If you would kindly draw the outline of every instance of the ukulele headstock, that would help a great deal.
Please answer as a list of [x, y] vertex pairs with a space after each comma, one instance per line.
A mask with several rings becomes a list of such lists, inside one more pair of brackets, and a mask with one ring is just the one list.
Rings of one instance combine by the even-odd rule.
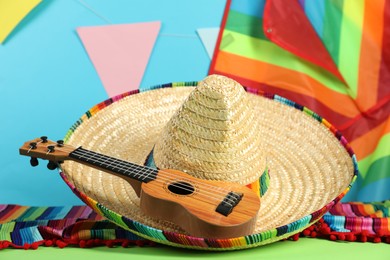
[[69, 159], [69, 153], [74, 149], [65, 148], [64, 141], [60, 140], [56, 142], [48, 140], [46, 136], [42, 136], [41, 138], [38, 138], [25, 142], [21, 148], [20, 146], [19, 153], [23, 155], [31, 157], [30, 162], [32, 166], [37, 166], [38, 162], [37, 158], [49, 160], [48, 168], [52, 170], [57, 168], [57, 164], [62, 162], [65, 160]]

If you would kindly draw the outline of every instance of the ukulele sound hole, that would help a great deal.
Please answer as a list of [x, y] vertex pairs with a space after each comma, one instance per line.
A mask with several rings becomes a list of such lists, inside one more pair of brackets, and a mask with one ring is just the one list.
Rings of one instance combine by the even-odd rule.
[[175, 194], [182, 195], [189, 195], [193, 193], [194, 192], [194, 188], [190, 183], [184, 182], [176, 182], [168, 185], [168, 190]]

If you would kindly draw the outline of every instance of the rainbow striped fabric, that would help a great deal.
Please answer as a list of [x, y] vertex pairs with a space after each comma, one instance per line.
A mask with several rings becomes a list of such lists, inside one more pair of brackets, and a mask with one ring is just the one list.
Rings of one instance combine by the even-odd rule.
[[390, 111], [390, 1], [380, 0], [329, 0], [307, 1], [303, 0], [289, 1], [288, 5], [282, 0], [230, 0], [227, 4], [218, 41], [210, 69], [210, 74], [222, 74], [237, 80], [245, 86], [280, 95], [301, 104], [326, 118], [344, 135], [351, 145], [358, 159], [360, 174], [352, 189], [345, 197], [345, 201], [378, 201], [390, 199]]
[[[110, 246], [120, 245], [126, 247], [130, 245], [153, 245], [153, 243], [145, 240], [97, 215], [89, 206], [52, 207], [31, 207], [16, 205], [0, 205], [0, 250], [9, 247], [15, 248], [34, 249], [42, 245], [64, 247], [69, 245], [83, 247], [89, 247], [105, 245]], [[390, 201], [375, 204], [349, 203], [339, 203], [316, 224], [303, 231], [299, 236], [313, 236], [314, 232], [319, 237], [330, 239], [340, 239], [352, 241], [356, 239], [375, 242], [385, 242], [390, 243]], [[292, 239], [298, 239], [298, 234]]]
[[16, 205], [0, 205], [0, 249], [8, 247], [29, 249], [28, 248], [36, 249], [40, 245], [64, 247], [68, 245], [76, 245], [82, 247], [88, 247], [102, 245], [109, 245], [120, 244], [124, 245], [149, 243], [134, 234], [121, 228], [100, 216], [89, 207], [85, 206], [51, 207], [31, 207]]

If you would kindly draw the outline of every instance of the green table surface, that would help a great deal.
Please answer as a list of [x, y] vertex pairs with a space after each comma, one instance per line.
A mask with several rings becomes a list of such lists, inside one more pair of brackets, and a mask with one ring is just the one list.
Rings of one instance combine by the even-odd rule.
[[75, 248], [69, 247], [62, 249], [54, 247], [41, 247], [37, 250], [30, 250], [10, 249], [0, 250], [0, 260], [17, 259], [41, 260], [50, 259], [58, 260], [63, 259], [92, 259], [96, 260], [103, 259], [107, 260], [136, 259], [178, 259], [191, 258], [214, 259], [301, 259], [311, 259], [315, 260], [324, 259], [343, 259], [390, 260], [390, 245], [383, 243], [364, 243], [336, 242], [325, 240], [305, 238], [301, 238], [298, 242], [288, 241], [283, 241], [260, 247], [245, 250], [226, 252], [213, 252], [188, 250], [164, 246], [150, 247], [134, 247], [124, 248], [120, 247], [112, 248], [103, 247], [87, 248]]

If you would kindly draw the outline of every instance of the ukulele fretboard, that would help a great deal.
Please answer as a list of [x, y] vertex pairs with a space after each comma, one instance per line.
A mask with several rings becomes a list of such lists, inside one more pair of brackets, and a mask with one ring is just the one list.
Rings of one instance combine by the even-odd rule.
[[88, 150], [79, 147], [69, 154], [69, 157], [73, 158], [77, 160], [104, 170], [108, 170], [108, 171], [146, 183], [156, 178], [158, 171], [154, 169], [132, 163], [122, 160], [111, 157]]

